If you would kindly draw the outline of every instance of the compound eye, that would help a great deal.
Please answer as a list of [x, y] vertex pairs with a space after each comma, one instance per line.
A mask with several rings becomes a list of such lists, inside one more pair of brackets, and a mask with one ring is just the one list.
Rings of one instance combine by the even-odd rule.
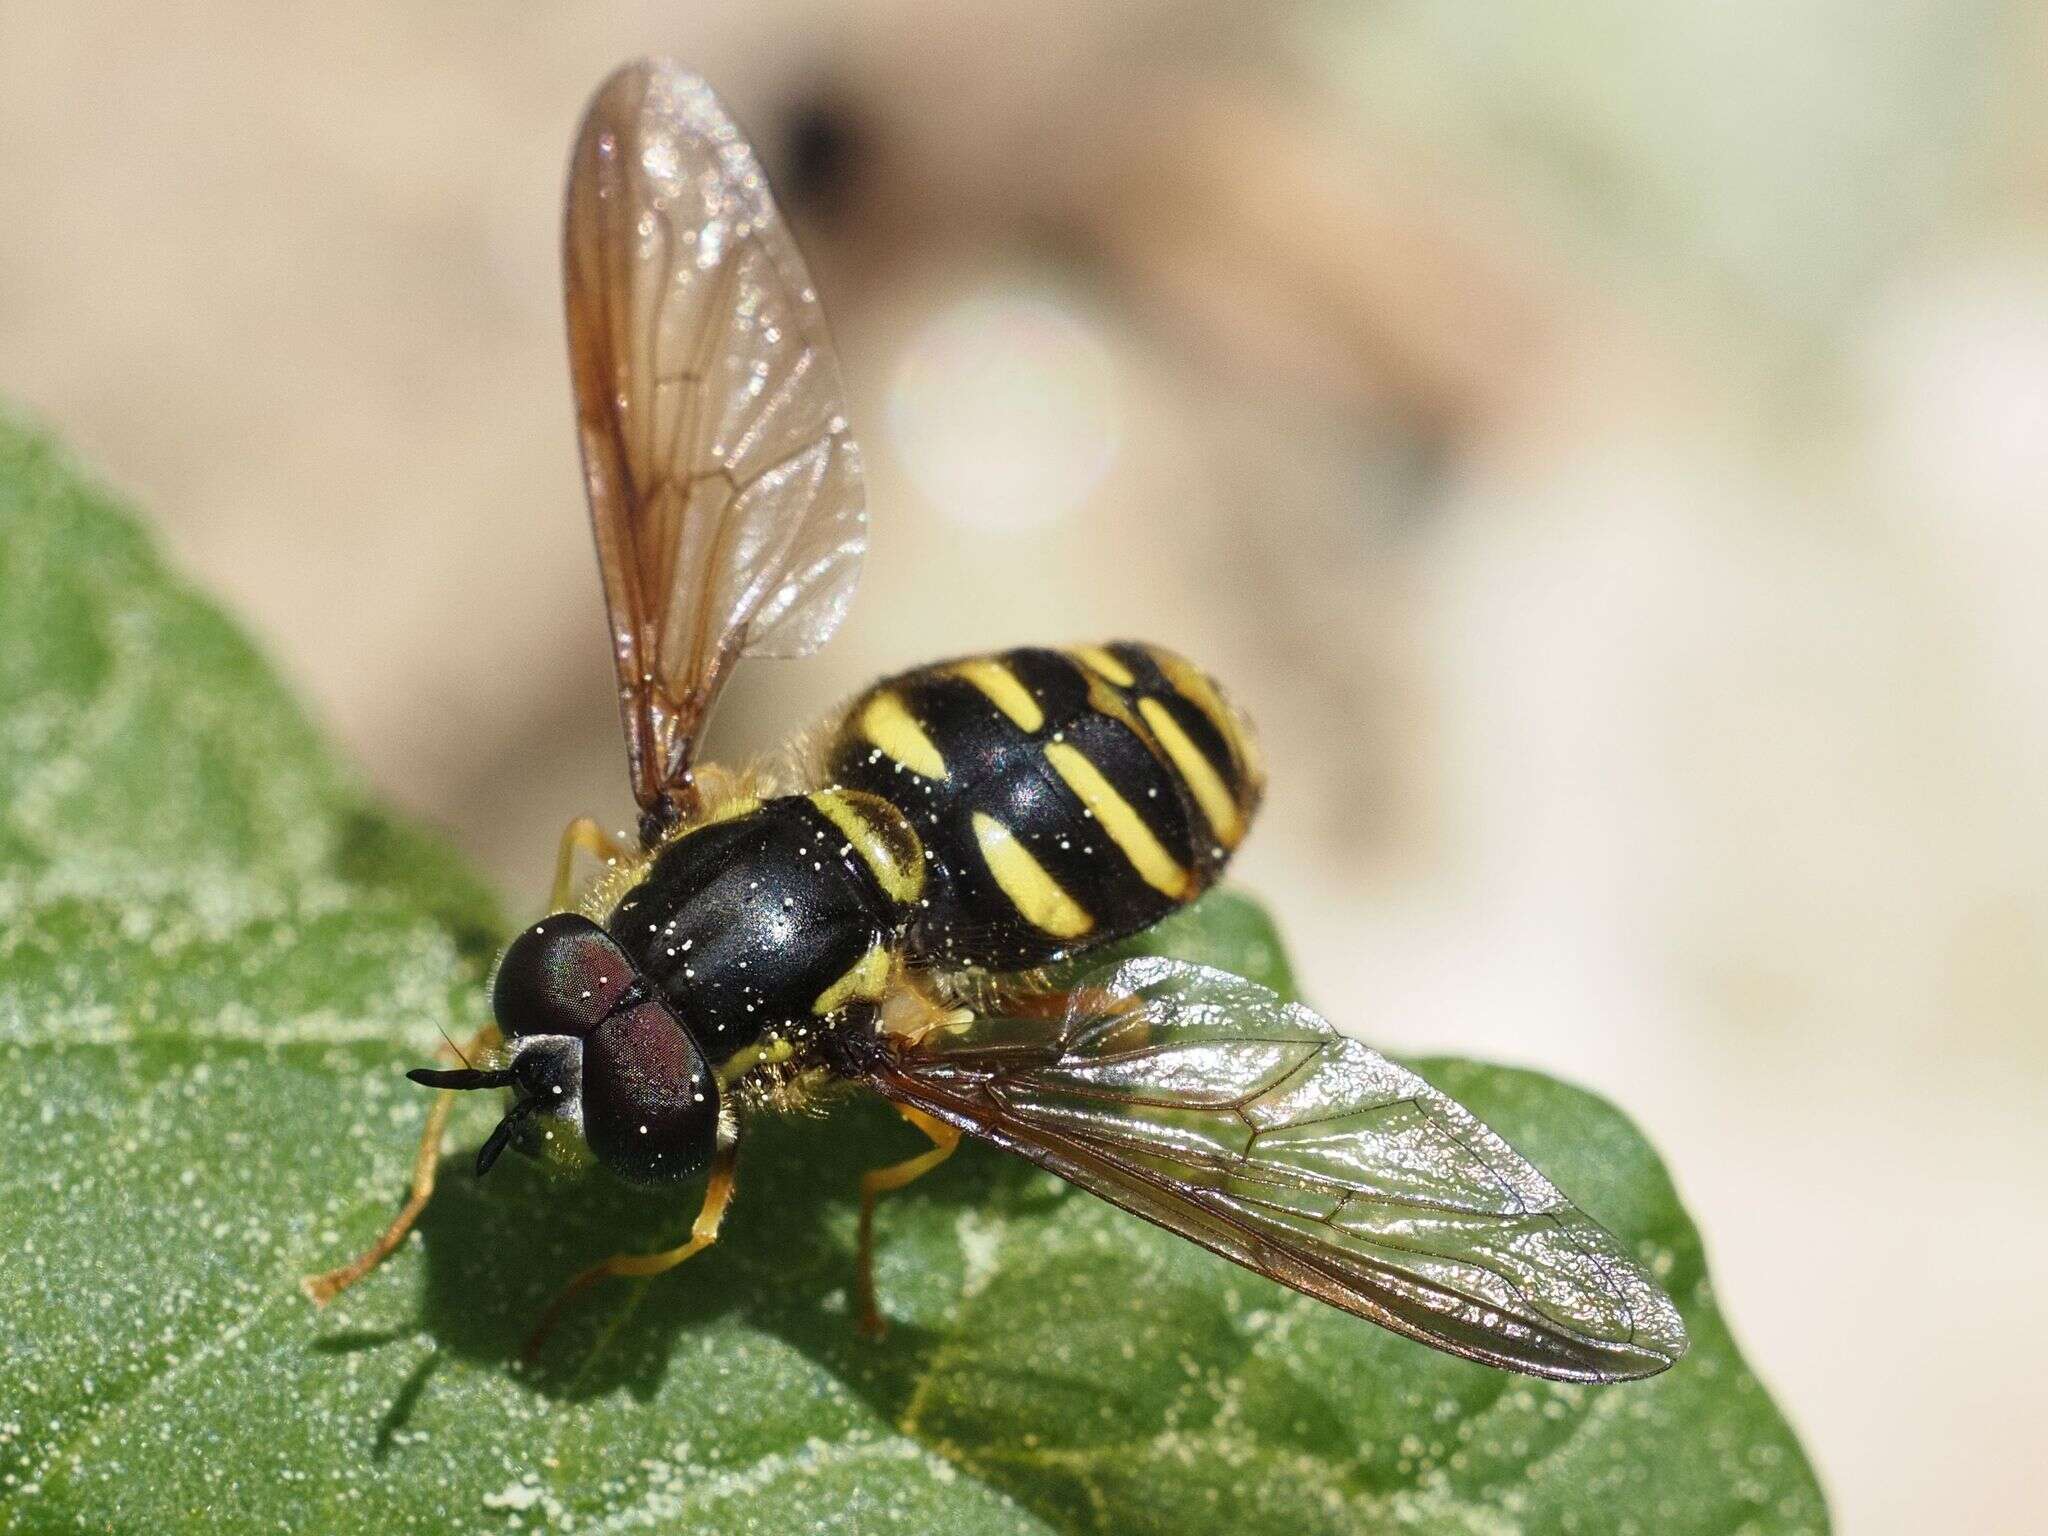
[[695, 1041], [662, 1003], [647, 1000], [606, 1019], [586, 1041], [583, 1059], [582, 1100], [585, 1138], [593, 1153], [611, 1170], [630, 1180], [650, 1182], [688, 1177], [708, 1164], [715, 1146], [719, 1096], [715, 1078]]
[[634, 978], [633, 966], [613, 939], [595, 923], [577, 913], [557, 913], [524, 930], [508, 948], [498, 970], [493, 992], [494, 1012], [500, 1027], [508, 1036], [554, 1034], [586, 1037], [611, 1011]]

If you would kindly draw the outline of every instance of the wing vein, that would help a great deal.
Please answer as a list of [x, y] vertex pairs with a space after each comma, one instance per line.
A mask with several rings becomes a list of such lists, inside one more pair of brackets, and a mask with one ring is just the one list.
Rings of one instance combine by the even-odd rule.
[[1425, 1081], [1250, 981], [1181, 962], [1141, 958], [1076, 986], [1058, 1023], [989, 1018], [895, 1056], [873, 1075], [878, 1089], [1007, 1147], [1128, 1210], [1298, 1290], [1451, 1353], [1558, 1379], [1590, 1381], [1653, 1374], [1683, 1353], [1686, 1334], [1674, 1308], [1625, 1251], [1482, 1123]]
[[[695, 803], [690, 770], [699, 737], [733, 661], [742, 653], [803, 655], [829, 639], [848, 605], [865, 545], [864, 489], [857, 450], [844, 433], [845, 400], [829, 336], [802, 260], [745, 141], [703, 81], [663, 60], [643, 60], [618, 70], [593, 97], [572, 158], [564, 241], [571, 355], [593, 522], [609, 608], [636, 796], [649, 814]], [[753, 461], [766, 444], [774, 462], [760, 470]]]

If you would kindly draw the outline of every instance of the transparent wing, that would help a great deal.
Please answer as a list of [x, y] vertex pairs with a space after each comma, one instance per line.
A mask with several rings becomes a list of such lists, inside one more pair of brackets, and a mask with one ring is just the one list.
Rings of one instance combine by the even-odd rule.
[[1652, 1375], [1677, 1361], [1688, 1342], [1675, 1306], [1607, 1234], [1474, 1116], [1420, 1078], [1251, 981], [1184, 962], [1141, 957], [1065, 995], [1063, 1017], [981, 1019], [964, 1030], [890, 1056], [870, 1074], [879, 1090], [1012, 1150], [1096, 1194], [1295, 1289], [1453, 1354], [1557, 1380], [1604, 1381]]
[[585, 477], [611, 624], [636, 795], [646, 808], [686, 782], [697, 738], [732, 661], [741, 655], [797, 656], [817, 649], [836, 629], [851, 598], [867, 536], [860, 455], [848, 434], [839, 372], [811, 281], [750, 148], [705, 82], [667, 61], [645, 60], [620, 68], [595, 95], [575, 143], [566, 198], [564, 249], [568, 333]]

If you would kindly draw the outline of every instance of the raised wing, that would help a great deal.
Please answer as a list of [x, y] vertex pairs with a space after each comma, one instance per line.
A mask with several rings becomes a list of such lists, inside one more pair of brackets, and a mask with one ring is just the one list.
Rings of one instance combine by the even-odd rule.
[[566, 198], [564, 248], [568, 334], [585, 477], [610, 618], [635, 795], [649, 812], [691, 799], [689, 769], [701, 729], [733, 660], [742, 655], [801, 656], [819, 647], [836, 629], [850, 600], [866, 541], [865, 494], [858, 450], [847, 432], [840, 374], [810, 279], [750, 148], [705, 82], [667, 61], [645, 60], [622, 67], [596, 93], [575, 143]]
[[1068, 995], [1062, 1019], [989, 1018], [878, 1063], [870, 1078], [882, 1092], [1005, 1147], [1110, 1201], [1300, 1291], [1453, 1354], [1547, 1378], [1596, 1382], [1647, 1376], [1674, 1364], [1689, 1342], [1675, 1307], [1617, 1243], [1472, 1114], [1415, 1075], [1256, 984], [1226, 973], [1161, 958], [1131, 959]]

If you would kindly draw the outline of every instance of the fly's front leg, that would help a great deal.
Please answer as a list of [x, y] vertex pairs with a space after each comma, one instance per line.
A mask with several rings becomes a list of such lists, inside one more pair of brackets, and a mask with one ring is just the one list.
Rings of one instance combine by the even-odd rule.
[[[435, 1189], [441, 1146], [455, 1098], [455, 1091], [445, 1089], [437, 1093], [415, 1154], [409, 1195], [394, 1220], [370, 1247], [343, 1266], [301, 1279], [301, 1288], [316, 1305], [324, 1307], [343, 1291], [364, 1278], [396, 1250], [413, 1227]], [[456, 1055], [465, 1060], [498, 1044], [501, 1037], [495, 1023], [482, 1027]]]
[[662, 1274], [715, 1243], [724, 1217], [734, 1195], [739, 1137], [736, 1123], [723, 1119], [702, 1205], [692, 1225], [689, 1238], [674, 1248], [654, 1253], [618, 1253], [576, 1275], [549, 1305], [525, 1343], [523, 1354], [529, 1362], [534, 1359], [568, 1304], [590, 1286], [609, 1277], [644, 1277]]
[[631, 851], [590, 817], [584, 816], [569, 822], [561, 837], [548, 909], [550, 913], [568, 910], [575, 891], [573, 866], [576, 851], [587, 851], [608, 866]]
[[928, 1151], [862, 1175], [860, 1186], [861, 1201], [857, 1229], [857, 1326], [864, 1335], [877, 1338], [886, 1332], [886, 1323], [877, 1309], [873, 1273], [873, 1216], [880, 1194], [900, 1189], [934, 1169], [951, 1156], [961, 1140], [960, 1130], [908, 1105], [894, 1105], [901, 1117], [924, 1133], [934, 1144]]

